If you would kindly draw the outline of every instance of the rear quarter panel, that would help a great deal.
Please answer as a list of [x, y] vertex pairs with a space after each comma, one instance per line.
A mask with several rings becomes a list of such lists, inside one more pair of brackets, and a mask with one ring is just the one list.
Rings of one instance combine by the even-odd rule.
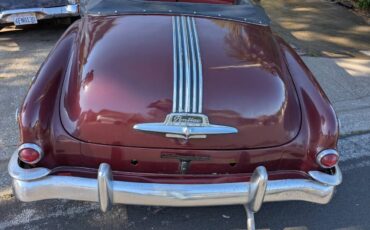
[[60, 112], [55, 107], [59, 101], [58, 94], [63, 77], [67, 67], [70, 54], [78, 29], [78, 23], [76, 23], [68, 29], [57, 43], [40, 68], [31, 84], [28, 92], [19, 111], [20, 111], [18, 120], [20, 131], [20, 139], [21, 143], [35, 143], [42, 147], [46, 153], [53, 151], [53, 144], [52, 140], [53, 136], [53, 131], [52, 126], [54, 114]]
[[315, 161], [317, 153], [327, 148], [336, 149], [337, 147], [337, 142], [339, 134], [339, 130], [338, 121], [334, 110], [328, 98], [310, 70], [305, 64], [301, 58], [282, 38], [275, 36], [276, 39], [280, 46], [288, 68], [294, 82], [298, 96], [300, 100], [302, 113], [302, 124], [301, 135], [298, 136], [297, 142], [301, 142], [303, 148], [301, 152], [293, 153], [284, 153], [281, 160], [280, 168], [288, 168], [306, 171], [319, 168]]

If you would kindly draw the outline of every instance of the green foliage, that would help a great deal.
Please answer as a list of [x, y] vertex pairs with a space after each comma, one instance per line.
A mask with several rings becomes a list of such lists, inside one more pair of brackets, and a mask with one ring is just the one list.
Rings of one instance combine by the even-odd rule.
[[358, 6], [363, 9], [370, 9], [370, 0], [358, 0]]

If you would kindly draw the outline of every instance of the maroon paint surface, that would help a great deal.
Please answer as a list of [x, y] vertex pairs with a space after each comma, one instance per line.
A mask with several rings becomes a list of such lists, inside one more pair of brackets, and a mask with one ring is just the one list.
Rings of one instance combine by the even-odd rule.
[[[37, 166], [52, 168], [63, 166], [67, 174], [91, 176], [97, 168], [102, 161], [111, 164], [116, 179], [125, 180], [178, 183], [210, 183], [247, 180], [257, 166], [264, 165], [272, 176], [279, 174], [278, 178], [303, 177], [307, 171], [319, 168], [315, 161], [315, 155], [325, 148], [337, 148], [338, 126], [335, 114], [326, 96], [298, 55], [279, 38], [273, 35], [269, 28], [209, 19], [197, 19], [204, 74], [204, 113], [209, 116], [211, 123], [234, 126], [239, 130], [239, 134], [214, 136], [201, 140], [182, 141], [165, 137], [161, 134], [145, 134], [132, 129], [133, 125], [140, 122], [160, 122], [172, 109], [172, 45], [171, 18], [164, 16], [124, 16], [120, 17], [86, 18], [78, 21], [66, 31], [40, 69], [24, 101], [19, 118], [21, 142], [37, 143], [45, 150], [45, 157]], [[177, 159], [165, 159], [160, 156], [167, 154], [208, 157], [207, 161], [193, 161], [186, 176], [179, 174]], [[139, 164], [133, 165], [131, 160], [136, 160]]]
[[61, 102], [61, 111], [62, 122], [67, 131], [77, 139], [92, 143], [110, 145], [151, 148], [222, 149], [246, 149], [275, 146], [287, 143], [295, 137], [300, 129], [301, 115], [298, 100], [291, 79], [268, 28], [262, 28], [237, 23], [197, 18], [196, 23], [199, 36], [201, 56], [203, 68], [203, 113], [207, 115], [211, 123], [230, 126], [238, 129], [238, 134], [220, 135], [210, 135], [205, 139], [192, 139], [185, 143], [177, 139], [165, 138], [163, 134], [144, 133], [133, 129], [135, 123], [162, 122], [172, 109], [173, 69], [172, 18], [167, 16], [125, 16], [123, 17], [113, 17], [102, 20], [98, 18], [91, 18], [88, 23], [88, 33], [78, 45], [80, 49], [73, 55], [71, 71], [67, 72], [68, 80], [64, 85]]

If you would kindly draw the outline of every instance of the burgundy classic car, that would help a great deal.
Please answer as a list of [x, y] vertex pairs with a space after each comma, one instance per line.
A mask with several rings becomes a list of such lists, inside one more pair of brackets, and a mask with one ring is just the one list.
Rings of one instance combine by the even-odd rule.
[[41, 67], [33, 81], [17, 117], [19, 123], [21, 144], [10, 159], [9, 168], [16, 197], [25, 202], [48, 199], [66, 199], [99, 202], [102, 211], [107, 211], [112, 204], [178, 206], [245, 205], [248, 229], [254, 229], [254, 215], [264, 202], [296, 200], [325, 204], [332, 198], [336, 186], [341, 183], [342, 175], [337, 163], [339, 156], [336, 149], [338, 136], [338, 122], [332, 106], [310, 71], [292, 48], [270, 30], [268, 18], [263, 9], [247, 0], [153, 1], [123, 0], [90, 1], [81, 7], [84, 15], [65, 32]]

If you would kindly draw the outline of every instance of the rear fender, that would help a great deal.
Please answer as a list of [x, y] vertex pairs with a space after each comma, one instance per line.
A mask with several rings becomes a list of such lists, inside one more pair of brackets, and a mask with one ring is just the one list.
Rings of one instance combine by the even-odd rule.
[[77, 23], [75, 23], [61, 37], [40, 68], [32, 82], [21, 107], [17, 118], [19, 125], [21, 143], [34, 143], [40, 146], [45, 153], [50, 152], [52, 147], [51, 140], [51, 122], [53, 118], [53, 114], [58, 111], [56, 105], [58, 101], [58, 93], [65, 74], [73, 45], [77, 31]]
[[[319, 167], [316, 162], [316, 154], [325, 149], [336, 149], [339, 132], [339, 127], [337, 118], [334, 110], [329, 100], [312, 73], [300, 57], [289, 45], [284, 42], [281, 38], [277, 37], [277, 40], [281, 48], [294, 83], [295, 85], [302, 109], [302, 128], [300, 137], [304, 147], [307, 146], [306, 150], [299, 153], [286, 153], [283, 155], [281, 168], [286, 168], [284, 159], [296, 159], [296, 165], [299, 165], [299, 169], [305, 171], [311, 170]], [[293, 162], [289, 164], [291, 166]]]

